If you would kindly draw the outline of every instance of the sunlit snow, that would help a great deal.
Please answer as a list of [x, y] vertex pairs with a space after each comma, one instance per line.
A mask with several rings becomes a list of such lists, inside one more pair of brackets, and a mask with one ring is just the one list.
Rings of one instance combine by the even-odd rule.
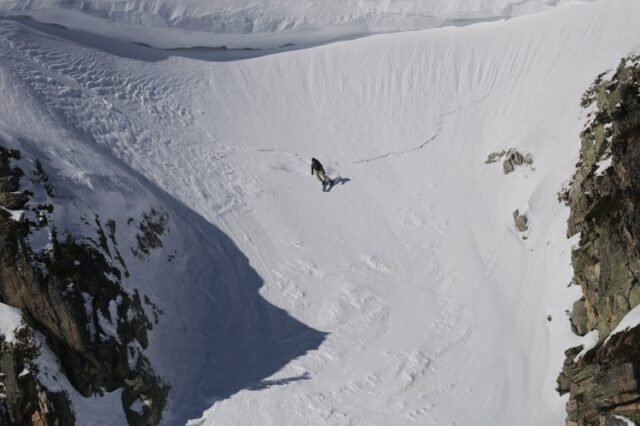
[[[234, 425], [513, 425], [563, 424], [565, 400], [554, 391], [566, 348], [585, 342], [572, 334], [566, 312], [581, 293], [571, 282], [571, 241], [566, 238], [567, 209], [556, 196], [575, 171], [584, 119], [578, 102], [594, 79], [640, 46], [640, 1], [600, 0], [591, 2], [427, 1], [422, 11], [410, 6], [421, 2], [309, 2], [208, 2], [78, 2], [38, 1], [25, 10], [20, 1], [0, 5], [0, 142], [42, 161], [60, 195], [53, 220], [58, 227], [95, 236], [95, 216], [117, 222], [117, 239], [130, 273], [122, 285], [149, 297], [159, 312], [146, 353], [156, 371], [172, 386], [163, 424]], [[71, 397], [80, 420], [120, 426], [124, 420], [117, 391], [100, 398]], [[162, 246], [141, 259], [132, 254], [141, 215], [153, 208], [170, 217]], [[489, 154], [514, 148], [531, 154], [534, 164], [504, 175], [501, 163], [484, 164]], [[317, 157], [338, 184], [325, 193], [310, 172], [310, 157]], [[201, 46], [276, 47], [293, 42], [298, 50], [242, 51], [206, 49]], [[514, 225], [513, 210], [525, 211], [532, 225], [524, 238]], [[172, 51], [140, 45], [193, 48]], [[250, 21], [253, 30], [236, 27]]]

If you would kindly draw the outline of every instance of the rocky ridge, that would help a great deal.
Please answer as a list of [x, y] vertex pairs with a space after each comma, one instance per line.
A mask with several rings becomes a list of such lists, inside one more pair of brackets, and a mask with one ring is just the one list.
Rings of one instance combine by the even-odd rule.
[[[58, 358], [64, 373], [77, 391], [86, 397], [122, 388], [122, 402], [129, 425], [155, 425], [160, 421], [167, 397], [168, 387], [155, 373], [143, 353], [148, 344], [147, 333], [153, 327], [147, 312], [157, 315], [157, 311], [147, 296], [125, 290], [121, 281], [129, 275], [125, 262], [117, 247], [116, 222], [109, 220], [103, 225], [98, 215], [94, 219], [97, 237], [75, 235], [65, 229], [60, 236], [50, 217], [56, 206], [55, 190], [41, 162], [36, 159], [21, 159], [20, 152], [0, 147], [0, 301], [21, 310], [26, 322], [16, 333], [28, 336], [35, 330], [45, 336], [47, 345]], [[6, 424], [63, 425], [74, 424], [73, 408], [64, 392], [49, 392], [37, 374], [37, 345], [24, 356], [20, 339], [15, 339], [19, 343], [0, 342], [0, 367], [4, 397], [0, 401], [0, 417]], [[140, 230], [139, 246], [131, 251], [140, 256], [161, 245], [159, 237], [163, 232], [167, 218], [154, 211], [143, 218]], [[49, 243], [45, 249], [34, 250], [29, 242], [34, 233], [45, 230], [49, 233]], [[18, 160], [33, 167], [26, 171], [10, 163]]]
[[582, 98], [582, 106], [587, 111], [589, 120], [581, 134], [581, 150], [576, 172], [567, 191], [560, 196], [571, 208], [567, 236], [580, 235], [579, 245], [571, 252], [575, 284], [582, 286], [583, 297], [574, 303], [571, 315], [571, 324], [578, 336], [597, 331], [597, 344], [592, 348], [577, 347], [567, 350], [563, 370], [558, 379], [559, 393], [570, 393], [567, 405], [567, 425], [625, 425], [627, 420], [640, 424], [640, 327], [635, 327], [607, 338], [626, 314], [640, 303], [640, 57], [624, 58], [615, 70], [600, 75]]
[[7, 425], [52, 425], [61, 426], [75, 424], [75, 418], [66, 393], [49, 391], [38, 378], [38, 368], [34, 362], [39, 354], [39, 346], [34, 336], [34, 330], [29, 326], [25, 324], [15, 330], [15, 337], [14, 341], [8, 341], [4, 335], [0, 338], [0, 401], [0, 424]]

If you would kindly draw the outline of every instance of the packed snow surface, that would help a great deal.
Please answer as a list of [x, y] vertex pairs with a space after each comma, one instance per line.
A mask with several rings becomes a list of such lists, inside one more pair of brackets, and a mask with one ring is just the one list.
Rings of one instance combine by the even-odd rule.
[[[76, 21], [79, 12], [110, 23], [104, 31], [43, 25], [14, 16], [20, 3], [2, 3], [13, 14], [0, 21], [0, 135], [3, 143], [43, 160], [59, 193], [56, 224], [91, 232], [81, 219], [97, 215], [117, 221], [119, 247], [135, 246], [135, 228], [126, 228], [152, 207], [170, 217], [162, 246], [140, 260], [123, 249], [131, 275], [124, 284], [143, 293], [161, 310], [145, 352], [156, 369], [172, 386], [164, 423], [203, 425], [425, 425], [562, 425], [565, 399], [555, 393], [555, 379], [561, 368], [565, 349], [581, 341], [571, 333], [566, 312], [580, 292], [571, 282], [570, 250], [577, 240], [566, 240], [567, 209], [556, 198], [574, 171], [584, 118], [579, 107], [580, 96], [598, 75], [638, 48], [640, 4], [637, 0], [606, 0], [563, 4], [541, 11], [560, 2], [460, 1], [423, 2], [427, 12], [443, 19], [519, 15], [529, 8], [542, 12], [509, 19], [366, 37], [238, 61], [198, 61], [190, 52], [158, 50], [130, 43], [118, 25], [159, 30], [164, 26], [201, 31], [215, 15], [231, 21], [212, 30], [245, 33], [231, 17], [247, 16], [253, 32], [298, 29], [306, 25], [337, 25], [379, 12], [412, 13], [413, 2], [317, 2], [210, 2], [29, 2], [29, 14], [42, 10]], [[117, 392], [76, 405], [80, 417], [102, 424], [121, 424]], [[484, 164], [488, 154], [514, 147], [532, 154], [534, 165], [503, 175], [501, 163]], [[311, 156], [318, 157], [337, 184], [326, 194], [309, 170]], [[514, 227], [512, 211], [527, 205], [527, 240]], [[287, 24], [275, 25], [279, 12]]]

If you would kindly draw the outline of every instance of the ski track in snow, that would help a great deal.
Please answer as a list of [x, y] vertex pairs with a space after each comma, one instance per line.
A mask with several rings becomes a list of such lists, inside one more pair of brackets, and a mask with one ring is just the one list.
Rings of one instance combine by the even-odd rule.
[[[167, 55], [162, 61], [116, 55], [30, 28], [12, 20], [0, 19], [0, 69], [20, 84], [15, 93], [26, 93], [59, 128], [50, 137], [68, 136], [74, 140], [41, 147], [43, 154], [86, 149], [112, 159], [131, 180], [149, 180], [174, 217], [171, 241], [159, 256], [177, 252], [176, 263], [193, 282], [180, 282], [180, 272], [157, 259], [132, 267], [158, 278], [165, 272], [176, 282], [147, 283], [145, 288], [164, 309], [176, 308], [152, 330], [151, 357], [174, 383], [165, 423], [195, 419], [189, 424], [307, 424], [312, 425], [465, 424], [557, 424], [564, 418], [563, 401], [553, 391], [565, 348], [577, 341], [562, 315], [578, 295], [565, 287], [570, 277], [570, 243], [564, 239], [567, 210], [556, 202], [556, 193], [572, 171], [578, 148], [578, 97], [595, 76], [636, 47], [640, 32], [633, 20], [640, 7], [631, 0], [569, 4], [541, 14], [474, 26], [378, 36], [238, 62], [212, 63]], [[487, 154], [514, 146], [533, 152], [536, 170], [520, 169], [505, 177], [499, 164], [484, 165]], [[323, 194], [309, 171], [309, 157], [320, 157], [331, 176], [341, 175], [345, 181]], [[530, 206], [531, 228], [526, 242], [514, 229], [510, 212], [522, 205]], [[17, 118], [2, 117], [0, 132], [38, 132]], [[234, 382], [235, 369], [247, 369], [246, 381]], [[180, 337], [186, 346], [176, 350], [165, 341]], [[257, 292], [270, 303], [287, 311], [266, 307]], [[251, 308], [230, 312], [245, 301]]]

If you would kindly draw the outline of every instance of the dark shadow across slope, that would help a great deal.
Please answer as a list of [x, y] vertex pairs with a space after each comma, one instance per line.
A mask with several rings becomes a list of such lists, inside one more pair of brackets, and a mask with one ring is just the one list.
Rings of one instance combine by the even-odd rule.
[[27, 16], [13, 16], [0, 18], [18, 22], [28, 27], [49, 35], [76, 43], [120, 57], [150, 62], [158, 62], [173, 56], [213, 62], [225, 62], [256, 58], [284, 52], [309, 48], [325, 44], [364, 37], [373, 34], [369, 33], [336, 38], [329, 41], [301, 45], [289, 43], [276, 48], [262, 49], [230, 49], [223, 46], [219, 47], [210, 47], [196, 46], [188, 48], [159, 49], [144, 44], [124, 41], [80, 30], [70, 29], [60, 25], [41, 23]]
[[[60, 25], [38, 22], [29, 16], [11, 15], [0, 18], [14, 21], [47, 34], [124, 58], [153, 62], [164, 60], [172, 56], [215, 62], [222, 62], [235, 61], [256, 58], [291, 51], [311, 48], [327, 44], [350, 40], [387, 33], [392, 33], [398, 31], [370, 31], [332, 38], [320, 41], [301, 44], [287, 43], [275, 48], [268, 48], [264, 49], [215, 47], [196, 46], [187, 48], [162, 49], [139, 43], [123, 41], [85, 31], [67, 28]], [[460, 27], [512, 18], [508, 16], [497, 16], [462, 19], [440, 20], [434, 26], [426, 29], [446, 27]], [[421, 29], [411, 29], [405, 31], [416, 31]]]
[[[229, 237], [213, 224], [104, 149], [78, 133], [77, 144], [88, 144], [95, 155], [90, 161], [103, 161], [115, 171], [120, 186], [125, 181], [133, 192], [163, 208], [170, 216], [170, 238], [178, 238], [181, 251], [170, 263], [155, 260], [127, 261], [131, 276], [127, 287], [138, 288], [163, 312], [150, 334], [150, 346], [146, 352], [156, 373], [164, 377], [171, 386], [168, 405], [163, 416], [162, 424], [183, 425], [190, 419], [198, 418], [217, 401], [228, 398], [242, 389], [259, 390], [300, 380], [314, 380], [306, 372], [291, 378], [267, 380], [293, 360], [319, 347], [327, 334], [311, 328], [265, 300], [258, 292], [264, 281], [252, 267], [249, 260]], [[116, 187], [109, 177], [92, 175], [93, 189], [89, 189], [60, 177], [52, 167], [51, 155], [44, 152], [47, 142], [16, 138], [17, 146], [34, 158], [41, 158], [51, 171], [53, 182], [65, 195], [63, 200], [73, 206], [89, 206], [95, 214], [105, 211], [105, 202]], [[167, 259], [168, 252], [157, 258]]]

